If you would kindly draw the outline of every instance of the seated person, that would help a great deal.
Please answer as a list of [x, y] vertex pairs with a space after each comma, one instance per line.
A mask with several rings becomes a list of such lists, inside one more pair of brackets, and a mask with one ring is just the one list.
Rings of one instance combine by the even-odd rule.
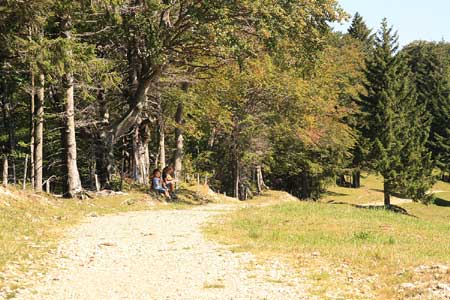
[[167, 197], [170, 198], [169, 192], [168, 192], [167, 188], [164, 187], [164, 184], [161, 178], [161, 173], [159, 169], [157, 169], [153, 171], [152, 185], [152, 189], [157, 192], [161, 194], [163, 194]]
[[169, 167], [164, 168], [162, 178], [165, 185], [168, 189], [170, 193], [174, 193], [176, 180], [174, 177], [174, 168], [169, 166]]

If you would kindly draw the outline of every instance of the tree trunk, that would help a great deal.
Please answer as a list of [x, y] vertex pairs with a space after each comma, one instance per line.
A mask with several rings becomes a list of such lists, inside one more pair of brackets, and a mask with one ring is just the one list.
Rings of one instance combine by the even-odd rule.
[[34, 152], [35, 158], [34, 157], [35, 171], [35, 184], [34, 188], [36, 192], [42, 192], [43, 178], [43, 143], [44, 121], [44, 109], [45, 93], [44, 95], [45, 76], [42, 74], [40, 74], [39, 79], [38, 102], [37, 102], [35, 122], [36, 122], [35, 129], [34, 147], [35, 146]]
[[31, 186], [33, 190], [35, 187], [34, 183], [35, 177], [35, 158], [34, 154], [35, 144], [35, 78], [34, 71], [31, 71], [31, 88], [30, 97], [31, 95], [30, 104], [30, 158], [30, 169], [31, 175], [30, 173]]
[[148, 175], [149, 165], [149, 154], [148, 145], [150, 136], [149, 131], [149, 122], [144, 120], [140, 125], [135, 127], [134, 131], [133, 144], [133, 176], [136, 181], [141, 184], [148, 184], [149, 174]]
[[232, 155], [234, 162], [234, 194], [235, 198], [239, 199], [240, 193], [239, 194], [240, 186], [240, 161], [238, 140], [239, 138], [239, 120], [235, 115], [233, 118], [232, 147]]
[[159, 164], [161, 169], [165, 168], [166, 166], [166, 159], [165, 140], [165, 124], [163, 115], [160, 112], [159, 121]]
[[240, 186], [240, 165], [238, 160], [236, 159], [235, 163], [234, 186], [234, 194], [235, 198], [239, 200], [240, 198], [240, 192], [239, 194]]
[[108, 104], [104, 91], [100, 90], [97, 97], [98, 107], [98, 117], [101, 122], [100, 133], [97, 140], [96, 151], [96, 172], [100, 178], [100, 183], [102, 187], [110, 188], [110, 184], [115, 170], [114, 157], [114, 140], [113, 142], [114, 135], [110, 134], [109, 129], [110, 131], [110, 116]]
[[81, 184], [77, 163], [77, 153], [75, 125], [74, 106], [74, 92], [73, 77], [70, 73], [65, 75], [66, 94], [65, 101], [65, 140], [66, 144], [65, 147], [66, 155], [67, 177], [67, 197], [73, 198], [82, 191]]
[[262, 173], [262, 169], [261, 165], [257, 165], [259, 166], [256, 166], [256, 171], [255, 169], [256, 176], [256, 180], [258, 193], [260, 193], [264, 190], [268, 188], [267, 187], [264, 182], [263, 174]]
[[24, 165], [23, 179], [22, 188], [24, 191], [26, 188], [27, 177], [28, 161], [28, 154], [26, 154]]
[[182, 173], [182, 165], [184, 146], [184, 140], [182, 127], [184, 122], [183, 119], [183, 113], [184, 107], [183, 103], [180, 102], [178, 105], [177, 110], [175, 117], [175, 121], [177, 125], [175, 132], [176, 146], [175, 157], [174, 161], [175, 177], [180, 180]]
[[3, 178], [2, 183], [5, 188], [8, 186], [8, 159], [5, 155], [3, 162]]
[[360, 180], [361, 176], [361, 172], [358, 168], [358, 170], [354, 170], [352, 176], [352, 187], [357, 189], [361, 187]]
[[388, 183], [384, 182], [384, 205], [386, 209], [389, 209], [391, 207], [390, 196], [391, 190], [390, 192], [390, 187]]
[[8, 186], [8, 159], [5, 155], [3, 162], [3, 178], [2, 183], [5, 188]]

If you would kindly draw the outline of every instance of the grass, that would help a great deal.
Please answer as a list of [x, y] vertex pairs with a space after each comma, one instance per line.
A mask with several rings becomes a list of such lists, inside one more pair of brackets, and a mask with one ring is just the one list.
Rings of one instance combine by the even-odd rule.
[[[283, 256], [289, 259], [300, 268], [308, 268], [311, 272], [310, 278], [321, 293], [335, 285], [348, 285], [348, 282], [338, 280], [333, 272], [341, 266], [349, 266], [349, 272], [355, 272], [358, 276], [377, 279], [366, 282], [379, 299], [403, 299], [395, 289], [400, 283], [428, 280], [428, 278], [419, 278], [414, 269], [421, 265], [450, 264], [450, 207], [434, 205], [427, 206], [417, 203], [400, 204], [413, 216], [402, 215], [388, 211], [357, 208], [355, 204], [382, 202], [381, 181], [373, 176], [368, 176], [363, 181], [364, 187], [358, 190], [333, 187], [328, 195], [320, 202], [288, 202], [265, 207], [243, 209], [222, 217], [220, 221], [209, 225], [205, 230], [210, 237], [230, 245], [239, 245], [236, 249], [240, 251], [250, 251], [263, 256]], [[439, 189], [450, 191], [450, 185], [439, 182]], [[441, 193], [438, 197], [449, 200], [450, 193]], [[443, 282], [450, 280], [450, 274], [444, 274]], [[331, 270], [322, 270], [323, 265], [329, 265]], [[358, 299], [353, 295], [347, 295], [343, 298]]]
[[85, 218], [125, 212], [158, 209], [185, 209], [209, 201], [206, 187], [186, 186], [179, 191], [180, 202], [165, 204], [152, 198], [147, 194], [140, 192], [134, 192], [123, 195], [104, 197], [82, 201], [62, 199], [43, 194], [39, 195], [14, 189], [0, 190], [0, 290], [7, 288], [12, 291], [8, 295], [13, 295], [15, 289], [21, 287], [9, 279], [7, 270], [17, 273], [33, 273], [44, 272], [46, 268], [44, 257], [55, 249], [57, 243], [63, 236], [66, 229], [78, 223]]
[[224, 284], [216, 283], [209, 283], [205, 282], [203, 286], [204, 289], [221, 289], [225, 288], [225, 285]]

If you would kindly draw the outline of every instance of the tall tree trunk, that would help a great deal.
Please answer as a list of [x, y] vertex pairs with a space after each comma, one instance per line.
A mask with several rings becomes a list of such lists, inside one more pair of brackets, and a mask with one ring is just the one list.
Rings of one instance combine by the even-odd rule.
[[30, 102], [30, 174], [31, 186], [33, 190], [35, 187], [34, 183], [35, 179], [35, 158], [34, 154], [35, 144], [35, 74], [33, 70], [31, 72], [31, 86], [30, 97], [31, 95]]
[[26, 188], [27, 177], [28, 161], [28, 154], [26, 154], [24, 165], [23, 180], [22, 185], [22, 189], [25, 190]]
[[[80, 177], [77, 164], [77, 150], [76, 137], [74, 93], [74, 80], [72, 72], [67, 72], [63, 77], [63, 84], [65, 89], [64, 94], [65, 136], [64, 140], [65, 144], [65, 148], [67, 173], [67, 191], [66, 196], [72, 198], [80, 194], [82, 190]], [[65, 14], [61, 16], [60, 30], [61, 28], [61, 36], [67, 40], [72, 40], [72, 30], [73, 26], [70, 14]], [[65, 54], [70, 59], [72, 56], [72, 50], [69, 48]]]
[[184, 146], [184, 142], [183, 131], [182, 127], [184, 122], [183, 117], [184, 106], [182, 102], [181, 101], [178, 105], [175, 117], [175, 121], [177, 125], [175, 131], [176, 147], [174, 163], [175, 175], [176, 178], [180, 179], [182, 174], [182, 165]]
[[102, 187], [111, 188], [110, 184], [115, 171], [114, 156], [114, 140], [113, 142], [114, 135], [110, 134], [109, 129], [110, 131], [110, 116], [108, 103], [105, 92], [102, 90], [100, 90], [97, 97], [98, 107], [98, 117], [101, 122], [100, 132], [99, 136], [97, 140], [96, 151], [96, 164], [97, 172], [100, 178], [100, 183]]
[[66, 153], [67, 179], [67, 197], [73, 198], [82, 191], [81, 184], [77, 163], [77, 153], [75, 125], [74, 104], [74, 92], [73, 77], [70, 73], [65, 75], [65, 85], [66, 89], [65, 102], [65, 123], [66, 127], [65, 134], [65, 143], [66, 141], [65, 149]]
[[4, 156], [3, 163], [2, 185], [6, 188], [8, 185], [8, 160], [7, 156]]
[[150, 136], [149, 131], [149, 123], [147, 119], [139, 125], [135, 127], [134, 131], [133, 142], [133, 176], [136, 181], [141, 184], [148, 184], [148, 180], [149, 176], [148, 172], [149, 168], [149, 154], [148, 145]]
[[361, 176], [361, 172], [358, 168], [357, 170], [354, 170], [352, 176], [352, 187], [355, 188], [359, 188], [361, 187], [360, 180]]
[[35, 185], [34, 187], [36, 192], [42, 192], [43, 178], [43, 143], [44, 121], [44, 110], [45, 92], [44, 88], [45, 84], [45, 76], [42, 74], [40, 74], [39, 78], [38, 101], [36, 107], [36, 115], [34, 119], [36, 123], [35, 128], [35, 134], [34, 143], [35, 148], [34, 151], [35, 159], [34, 157], [35, 171]]
[[159, 164], [161, 169], [165, 168], [166, 166], [166, 159], [165, 140], [165, 126], [164, 117], [161, 112], [159, 115], [158, 119], [159, 127]]
[[267, 187], [265, 184], [263, 176], [262, 169], [261, 165], [257, 165], [259, 166], [256, 166], [256, 171], [255, 169], [257, 185], [258, 193], [260, 193], [264, 190], [268, 188]]
[[240, 165], [238, 160], [237, 157], [235, 161], [234, 184], [234, 196], [236, 199], [240, 199], [240, 195], [239, 191], [240, 185]]
[[389, 209], [391, 206], [390, 197], [391, 193], [390, 186], [385, 180], [384, 185], [384, 205], [386, 209]]

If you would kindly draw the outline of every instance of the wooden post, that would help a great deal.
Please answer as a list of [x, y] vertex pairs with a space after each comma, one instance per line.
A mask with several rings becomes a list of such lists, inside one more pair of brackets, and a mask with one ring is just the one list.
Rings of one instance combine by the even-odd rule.
[[50, 194], [51, 190], [50, 192], [50, 177], [45, 183], [46, 189], [46, 193]]
[[29, 158], [28, 154], [26, 154], [24, 168], [23, 184], [22, 189], [25, 190], [26, 188], [27, 175], [28, 163], [28, 156]]
[[200, 185], [200, 175], [201, 174], [197, 173], [197, 184]]

